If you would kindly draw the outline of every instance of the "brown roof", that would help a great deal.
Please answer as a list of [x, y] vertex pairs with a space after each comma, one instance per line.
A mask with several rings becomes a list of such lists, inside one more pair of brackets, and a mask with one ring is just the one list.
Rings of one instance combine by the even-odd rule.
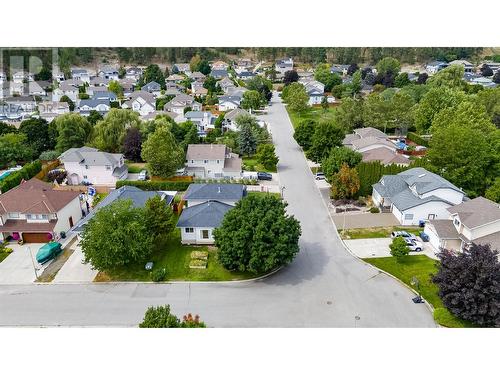
[[458, 214], [462, 223], [469, 228], [473, 228], [493, 222], [500, 220], [500, 204], [494, 202], [483, 197], [478, 197], [447, 209], [452, 214]]
[[231, 158], [226, 158], [225, 161], [223, 170], [228, 171], [236, 171], [241, 172], [242, 168], [242, 159], [238, 156], [240, 155], [232, 153], [230, 154]]
[[186, 158], [188, 160], [223, 160], [228, 152], [226, 145], [220, 144], [190, 144], [187, 149]]
[[394, 152], [384, 147], [380, 147], [362, 152], [363, 157], [362, 158], [363, 162], [376, 161], [380, 161], [383, 165], [396, 164], [402, 164], [409, 165], [411, 161], [407, 158], [400, 154]]
[[438, 220], [431, 220], [429, 221], [432, 225], [434, 228], [440, 239], [458, 239], [460, 238], [458, 233], [456, 229], [453, 224], [452, 220], [440, 219], [436, 219]]
[[0, 211], [5, 213], [14, 212], [39, 214], [56, 213], [64, 207], [74, 199], [79, 196], [79, 192], [69, 191], [61, 191], [53, 190], [53, 186], [35, 178], [33, 178], [0, 195]]
[[52, 232], [58, 220], [52, 220], [48, 222], [34, 223], [28, 223], [27, 220], [7, 220], [1, 227], [0, 225], [0, 230], [4, 232], [38, 232], [42, 233], [47, 232]]

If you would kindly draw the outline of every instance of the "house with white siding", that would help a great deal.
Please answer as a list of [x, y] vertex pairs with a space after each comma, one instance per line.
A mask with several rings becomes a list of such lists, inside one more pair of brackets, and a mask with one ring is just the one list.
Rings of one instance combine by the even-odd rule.
[[187, 174], [200, 178], [240, 178], [242, 169], [242, 160], [238, 154], [232, 153], [230, 148], [223, 144], [190, 144], [187, 149], [185, 167]]
[[127, 109], [131, 109], [135, 112], [138, 112], [141, 116], [145, 116], [155, 111], [156, 111], [156, 100], [153, 94], [140, 90], [142, 91], [135, 91], [131, 93], [127, 101], [122, 104], [122, 108]]
[[379, 182], [373, 185], [372, 199], [374, 204], [384, 212], [391, 212], [401, 225], [418, 225], [421, 221], [441, 219], [446, 219], [449, 215], [448, 209], [453, 206], [462, 203], [466, 197], [463, 191], [440, 176], [430, 172], [423, 168], [419, 167], [407, 170], [395, 175], [384, 175]]

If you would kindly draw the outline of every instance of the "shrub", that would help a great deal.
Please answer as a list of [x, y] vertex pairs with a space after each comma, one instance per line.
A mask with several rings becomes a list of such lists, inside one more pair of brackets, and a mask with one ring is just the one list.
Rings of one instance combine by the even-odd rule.
[[398, 262], [402, 260], [409, 254], [409, 248], [406, 244], [406, 242], [404, 238], [400, 237], [397, 237], [393, 239], [393, 240], [389, 247], [390, 247], [390, 254], [395, 257]]
[[407, 139], [416, 143], [416, 144], [424, 146], [428, 148], [429, 147], [429, 143], [428, 141], [417, 134], [413, 132], [409, 132], [407, 135]]
[[0, 192], [4, 193], [20, 184], [21, 180], [29, 180], [42, 170], [42, 166], [41, 161], [37, 160], [27, 164], [23, 166], [23, 168], [17, 171], [12, 173], [5, 178], [0, 182]]
[[167, 272], [165, 268], [158, 268], [160, 269], [155, 269], [151, 274], [152, 281], [157, 282], [161, 282], [165, 280], [167, 275]]
[[65, 170], [59, 169], [54, 169], [56, 170], [52, 170], [47, 173], [47, 179], [50, 183], [51, 182], [57, 181], [58, 184], [61, 184], [63, 182], [67, 175], [67, 173]]
[[370, 213], [379, 213], [380, 211], [378, 207], [371, 207], [370, 209]]
[[49, 161], [56, 160], [60, 155], [60, 153], [58, 151], [54, 150], [48, 150], [43, 152], [42, 152], [39, 157], [40, 160], [45, 161]]
[[172, 190], [183, 191], [187, 189], [191, 182], [183, 181], [139, 181], [119, 180], [116, 184], [116, 188], [119, 188], [123, 186], [133, 186], [137, 187], [142, 190], [150, 191], [165, 190]]

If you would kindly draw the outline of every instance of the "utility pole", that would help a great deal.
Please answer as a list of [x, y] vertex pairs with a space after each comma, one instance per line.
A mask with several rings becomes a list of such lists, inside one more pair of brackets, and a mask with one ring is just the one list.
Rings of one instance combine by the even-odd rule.
[[36, 268], [33, 256], [31, 249], [31, 248], [29, 245], [28, 248], [32, 262], [33, 267], [36, 280], [37, 282], [38, 280], [37, 270]]

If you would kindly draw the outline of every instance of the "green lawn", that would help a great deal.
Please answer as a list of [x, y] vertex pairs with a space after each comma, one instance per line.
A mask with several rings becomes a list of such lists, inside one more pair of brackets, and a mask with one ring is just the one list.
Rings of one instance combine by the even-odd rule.
[[266, 192], [254, 191], [250, 191], [246, 193], [248, 194], [246, 195], [259, 195], [266, 194], [274, 196], [279, 198], [281, 197], [280, 193]]
[[[180, 242], [180, 230], [176, 229], [171, 237], [158, 246], [156, 251], [152, 255], [150, 260], [154, 262], [154, 269], [162, 268], [166, 268], [167, 272], [167, 281], [183, 280], [188, 281], [222, 281], [239, 280], [253, 278], [259, 276], [246, 272], [232, 272], [225, 269], [217, 262], [217, 250], [212, 247], [182, 245]], [[94, 281], [151, 281], [151, 272], [144, 269], [145, 263], [135, 265], [131, 265], [121, 270], [106, 273], [100, 272]], [[206, 269], [189, 269], [191, 250], [209, 250], [208, 265]]]
[[126, 163], [128, 167], [128, 172], [131, 173], [139, 173], [143, 170], [148, 168], [146, 168], [146, 163], [136, 163], [128, 161], [126, 161]]
[[4, 252], [0, 252], [0, 263], [10, 254], [5, 252]]
[[435, 308], [434, 315], [436, 322], [444, 326], [455, 328], [473, 327], [472, 323], [463, 320], [452, 315], [444, 306], [438, 295], [438, 288], [431, 280], [431, 275], [437, 272], [436, 265], [438, 261], [432, 259], [424, 255], [415, 255], [404, 258], [400, 263], [394, 257], [372, 258], [365, 258], [364, 261], [373, 265], [389, 273], [414, 289], [417, 287], [411, 285], [411, 280], [414, 275], [419, 280], [420, 288], [420, 292], [423, 298]]
[[268, 172], [272, 173], [273, 172], [277, 172], [276, 167], [272, 169], [266, 169], [263, 165], [259, 163], [256, 157], [255, 156], [253, 157], [242, 157], [243, 161], [244, 169], [247, 170], [255, 171], [260, 172]]
[[320, 121], [321, 120], [332, 120], [335, 111], [335, 107], [329, 107], [326, 111], [322, 108], [311, 107], [307, 110], [302, 112], [293, 112], [287, 109], [290, 118], [294, 127], [295, 128], [302, 120], [307, 119], [311, 119]]
[[390, 237], [391, 232], [396, 231], [406, 231], [417, 236], [422, 230], [422, 228], [416, 227], [391, 227], [380, 227], [366, 228], [346, 229], [344, 234], [341, 229], [337, 230], [343, 239], [352, 239], [375, 238], [385, 238]]

